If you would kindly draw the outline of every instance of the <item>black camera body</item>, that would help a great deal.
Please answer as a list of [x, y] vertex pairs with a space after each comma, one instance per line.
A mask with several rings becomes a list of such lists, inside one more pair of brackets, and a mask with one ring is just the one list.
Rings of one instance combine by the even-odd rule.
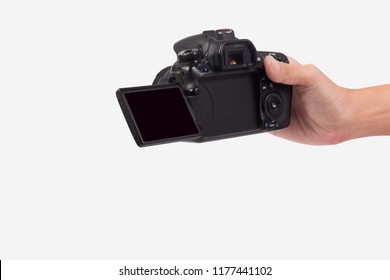
[[287, 57], [281, 53], [258, 51], [250, 40], [237, 39], [231, 29], [213, 31], [205, 31], [201, 34], [185, 38], [174, 45], [174, 50], [177, 55], [177, 60], [174, 64], [160, 71], [153, 82], [153, 86], [122, 88], [117, 91], [117, 97], [130, 129], [138, 145], [144, 146], [184, 140], [200, 142], [281, 129], [289, 126], [292, 95], [292, 86], [271, 82], [266, 75], [263, 63], [264, 58], [269, 55], [280, 61], [288, 63]]

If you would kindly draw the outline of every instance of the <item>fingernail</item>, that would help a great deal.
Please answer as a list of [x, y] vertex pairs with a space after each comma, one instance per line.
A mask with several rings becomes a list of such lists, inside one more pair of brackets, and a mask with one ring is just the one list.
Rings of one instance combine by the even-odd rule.
[[270, 59], [271, 58], [270, 60], [271, 66], [275, 72], [279, 72], [280, 68], [280, 67], [279, 63], [275, 60], [273, 56], [269, 55]]

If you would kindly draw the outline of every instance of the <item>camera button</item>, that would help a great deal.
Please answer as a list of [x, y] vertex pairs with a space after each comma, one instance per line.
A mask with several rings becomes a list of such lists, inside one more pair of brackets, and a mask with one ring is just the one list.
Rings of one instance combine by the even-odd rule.
[[282, 99], [278, 93], [273, 92], [266, 96], [264, 101], [264, 105], [265, 113], [268, 118], [272, 120], [276, 120], [282, 115], [283, 107], [283, 103]]

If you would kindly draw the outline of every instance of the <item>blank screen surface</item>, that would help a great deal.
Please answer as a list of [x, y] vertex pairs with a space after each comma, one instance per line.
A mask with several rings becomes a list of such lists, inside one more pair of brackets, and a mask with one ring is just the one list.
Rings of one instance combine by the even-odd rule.
[[125, 97], [141, 136], [144, 142], [147, 142], [177, 138], [200, 134], [186, 102], [180, 88], [176, 87], [168, 87], [162, 88], [152, 86], [134, 90], [126, 93]]

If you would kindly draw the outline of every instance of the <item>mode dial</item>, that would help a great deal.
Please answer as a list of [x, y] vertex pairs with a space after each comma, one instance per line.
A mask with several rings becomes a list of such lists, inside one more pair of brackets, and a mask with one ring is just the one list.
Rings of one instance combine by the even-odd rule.
[[193, 62], [202, 58], [203, 54], [201, 50], [199, 49], [187, 49], [178, 53], [178, 60], [180, 63], [184, 63]]

